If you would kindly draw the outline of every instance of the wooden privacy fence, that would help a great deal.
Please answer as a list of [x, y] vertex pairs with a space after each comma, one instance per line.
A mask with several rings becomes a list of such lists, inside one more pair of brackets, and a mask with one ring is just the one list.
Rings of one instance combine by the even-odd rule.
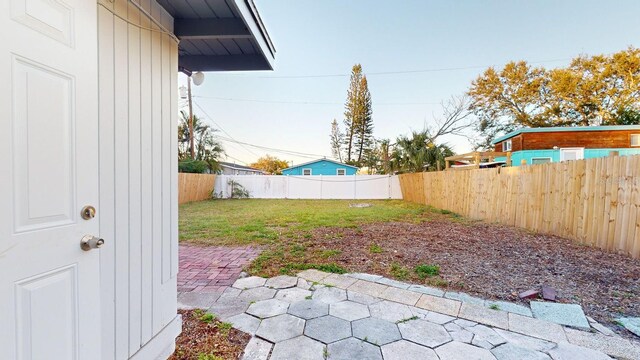
[[528, 166], [458, 171], [445, 171], [400, 175], [400, 183], [404, 199], [455, 212], [470, 218], [516, 226], [538, 232], [556, 235], [573, 239], [580, 243], [598, 247], [606, 250], [628, 254], [636, 258], [640, 258], [640, 155], [632, 156], [615, 156]]
[[180, 173], [178, 175], [178, 197], [179, 205], [188, 202], [210, 199], [214, 186], [216, 175], [206, 174]]

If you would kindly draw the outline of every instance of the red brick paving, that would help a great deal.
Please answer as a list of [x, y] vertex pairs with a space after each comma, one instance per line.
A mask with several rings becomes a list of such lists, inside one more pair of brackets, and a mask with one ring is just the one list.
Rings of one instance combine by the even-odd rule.
[[222, 292], [236, 281], [242, 271], [243, 267], [249, 264], [252, 260], [258, 256], [261, 250], [255, 247], [227, 247], [186, 245], [179, 245], [179, 269], [177, 283], [177, 289], [179, 293], [188, 292]]

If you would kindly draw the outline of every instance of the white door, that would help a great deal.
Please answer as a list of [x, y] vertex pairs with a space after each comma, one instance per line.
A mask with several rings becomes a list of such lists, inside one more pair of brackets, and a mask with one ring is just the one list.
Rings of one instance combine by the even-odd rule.
[[560, 161], [579, 160], [584, 158], [584, 148], [561, 148], [560, 151]]
[[86, 205], [96, 206], [98, 217], [98, 176], [96, 2], [84, 0], [0, 0], [0, 202], [0, 359], [99, 359], [100, 349], [99, 248], [84, 252], [79, 244], [84, 235], [99, 235], [98, 219], [83, 220], [80, 210]]

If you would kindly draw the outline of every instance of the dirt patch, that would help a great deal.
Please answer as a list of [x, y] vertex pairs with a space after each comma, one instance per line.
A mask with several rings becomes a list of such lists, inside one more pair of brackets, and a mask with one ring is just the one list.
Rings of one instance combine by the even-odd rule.
[[182, 332], [176, 340], [176, 350], [169, 360], [233, 360], [239, 359], [251, 336], [236, 329], [231, 328], [229, 324], [220, 322], [209, 315], [207, 316], [203, 310], [195, 309], [197, 310], [177, 310], [182, 316], [183, 323]]
[[[532, 233], [516, 228], [478, 222], [468, 222], [442, 218], [415, 224], [394, 222], [368, 224], [356, 229], [320, 228], [312, 231], [312, 239], [304, 242], [311, 254], [318, 254], [330, 250], [337, 254], [330, 261], [351, 271], [372, 273], [461, 291], [490, 299], [499, 299], [519, 302], [518, 293], [531, 288], [540, 288], [544, 283], [558, 290], [558, 302], [580, 303], [587, 314], [602, 322], [613, 326], [613, 321], [620, 313], [630, 316], [640, 316], [640, 260], [635, 260], [623, 255], [608, 253], [592, 247], [578, 245], [567, 239]], [[422, 264], [439, 266], [440, 275], [420, 278], [414, 268]]]

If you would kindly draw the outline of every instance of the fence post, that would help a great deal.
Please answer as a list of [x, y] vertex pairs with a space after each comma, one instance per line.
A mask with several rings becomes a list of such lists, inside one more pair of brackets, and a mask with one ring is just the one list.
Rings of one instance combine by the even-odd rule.
[[320, 199], [323, 199], [323, 179], [322, 174], [319, 175], [320, 179]]

